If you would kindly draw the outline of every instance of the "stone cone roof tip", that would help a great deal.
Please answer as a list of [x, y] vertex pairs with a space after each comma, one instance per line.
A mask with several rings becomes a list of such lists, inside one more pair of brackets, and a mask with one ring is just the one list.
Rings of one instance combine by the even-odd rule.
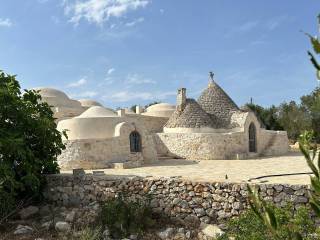
[[212, 81], [209, 81], [208, 87], [204, 90], [198, 99], [198, 102], [201, 107], [208, 113], [217, 117], [223, 125], [228, 125], [232, 113], [239, 110], [238, 106], [235, 103], [228, 95], [215, 81], [211, 80]]

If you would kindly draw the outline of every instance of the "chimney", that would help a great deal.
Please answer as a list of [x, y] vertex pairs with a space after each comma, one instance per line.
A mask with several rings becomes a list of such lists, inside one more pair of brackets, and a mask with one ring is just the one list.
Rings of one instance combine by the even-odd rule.
[[125, 109], [119, 109], [117, 112], [119, 117], [124, 117], [125, 115]]
[[137, 105], [136, 108], [136, 112], [135, 110], [136, 114], [139, 114], [143, 113], [143, 108], [141, 106]]
[[183, 111], [185, 107], [186, 103], [186, 88], [180, 88], [179, 90], [178, 88], [177, 99], [177, 104], [176, 109], [180, 111]]

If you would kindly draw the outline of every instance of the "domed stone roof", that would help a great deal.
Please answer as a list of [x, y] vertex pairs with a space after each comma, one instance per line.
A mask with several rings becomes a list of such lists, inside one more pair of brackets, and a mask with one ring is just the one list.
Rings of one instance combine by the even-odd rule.
[[208, 86], [202, 93], [198, 99], [198, 102], [202, 109], [204, 110], [211, 115], [213, 115], [217, 117], [219, 122], [220, 127], [227, 127], [230, 123], [230, 118], [232, 114], [236, 111], [240, 111], [238, 107], [234, 102], [217, 83], [212, 80], [211, 80]]
[[88, 99], [80, 99], [82, 100], [78, 100], [81, 104], [83, 107], [88, 107], [97, 106], [101, 106], [103, 105], [98, 102], [94, 100]]
[[39, 87], [38, 88], [34, 88], [34, 90], [39, 91], [39, 94], [43, 97], [55, 97], [65, 99], [69, 99], [69, 97], [63, 92], [59, 90], [53, 88]]
[[41, 96], [42, 97], [42, 101], [47, 102], [50, 106], [57, 107], [64, 107], [77, 109], [82, 110], [81, 105], [78, 101], [71, 99], [63, 92], [59, 90], [51, 88], [41, 87], [37, 88], [34, 88], [34, 90], [37, 90]]
[[152, 105], [147, 108], [146, 107], [146, 112], [158, 111], [165, 110], [175, 110], [175, 106], [171, 104], [167, 103], [160, 103]]
[[144, 115], [160, 117], [166, 117], [168, 118], [172, 115], [176, 108], [175, 106], [167, 103], [158, 103], [160, 104], [156, 104], [149, 106], [143, 114]]
[[91, 107], [80, 115], [75, 118], [92, 118], [109, 117], [118, 117], [118, 115], [111, 109], [106, 108], [99, 106], [93, 106]]
[[167, 128], [204, 128], [206, 127], [211, 128], [215, 128], [216, 126], [214, 119], [200, 107], [198, 103], [193, 99], [186, 99], [186, 105], [183, 111], [176, 110], [169, 119], [165, 126]]

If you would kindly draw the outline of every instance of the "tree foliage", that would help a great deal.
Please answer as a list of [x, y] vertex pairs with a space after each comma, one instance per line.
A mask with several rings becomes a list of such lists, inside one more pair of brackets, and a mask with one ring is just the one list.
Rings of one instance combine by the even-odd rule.
[[298, 140], [300, 134], [304, 131], [314, 131], [315, 135], [315, 139], [320, 143], [320, 88], [317, 88], [309, 94], [302, 96], [299, 104], [294, 101], [290, 101], [289, 103], [285, 102], [277, 106], [272, 106], [268, 108], [263, 107], [252, 103], [246, 105], [246, 107], [252, 110], [265, 127], [266, 129], [271, 130], [283, 130], [287, 131], [289, 139], [296, 141]]
[[18, 82], [15, 76], [6, 74], [0, 70], [0, 169], [0, 195], [9, 194], [16, 199], [38, 194], [45, 182], [43, 174], [57, 173], [59, 170], [57, 162], [57, 157], [65, 147], [61, 139], [61, 133], [57, 130], [52, 111], [47, 103], [41, 102], [41, 97], [35, 90], [26, 90], [22, 93]]

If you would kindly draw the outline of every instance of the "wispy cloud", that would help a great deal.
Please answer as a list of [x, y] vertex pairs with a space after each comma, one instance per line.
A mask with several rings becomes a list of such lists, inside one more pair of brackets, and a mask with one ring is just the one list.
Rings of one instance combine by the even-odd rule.
[[286, 22], [292, 20], [286, 15], [282, 16], [275, 17], [267, 21], [266, 26], [268, 30], [272, 31], [279, 27], [282, 24]]
[[142, 17], [139, 18], [125, 24], [127, 27], [132, 27], [138, 24], [143, 22], [144, 20], [144, 18]]
[[9, 18], [2, 19], [4, 18], [0, 18], [0, 27], [10, 27], [14, 24], [12, 22]]
[[90, 98], [98, 96], [99, 93], [96, 91], [83, 91], [85, 92], [80, 92], [72, 94], [70, 94], [70, 97], [73, 98]]
[[114, 68], [109, 68], [111, 69], [108, 69], [107, 73], [108, 75], [112, 74], [115, 70]]
[[238, 25], [232, 27], [225, 35], [225, 37], [231, 37], [238, 34], [242, 34], [247, 33], [253, 30], [258, 27], [260, 22], [258, 21], [249, 21], [242, 23]]
[[252, 30], [258, 26], [259, 22], [257, 21], [251, 21], [247, 22], [239, 26], [235, 29], [238, 32], [247, 32]]
[[101, 25], [105, 22], [112, 18], [119, 18], [125, 15], [129, 12], [145, 7], [149, 4], [150, 0], [81, 0], [83, 1], [75, 0], [64, 0], [64, 6], [65, 14], [70, 17], [70, 22], [71, 22], [77, 25], [83, 19], [89, 22], [94, 24]]
[[177, 93], [172, 91], [166, 92], [139, 92], [124, 90], [126, 91], [120, 91], [116, 93], [101, 97], [105, 100], [107, 100], [113, 102], [128, 102], [136, 100], [136, 101], [141, 100], [163, 100], [170, 96], [174, 95]]
[[130, 74], [127, 76], [126, 83], [129, 84], [156, 84], [156, 81], [153, 80], [148, 78], [143, 78], [145, 77], [138, 75], [140, 74]]
[[87, 82], [87, 81], [86, 77], [84, 77], [75, 82], [73, 82], [69, 84], [68, 83], [68, 87], [72, 88], [77, 87], [79, 87], [86, 84]]

